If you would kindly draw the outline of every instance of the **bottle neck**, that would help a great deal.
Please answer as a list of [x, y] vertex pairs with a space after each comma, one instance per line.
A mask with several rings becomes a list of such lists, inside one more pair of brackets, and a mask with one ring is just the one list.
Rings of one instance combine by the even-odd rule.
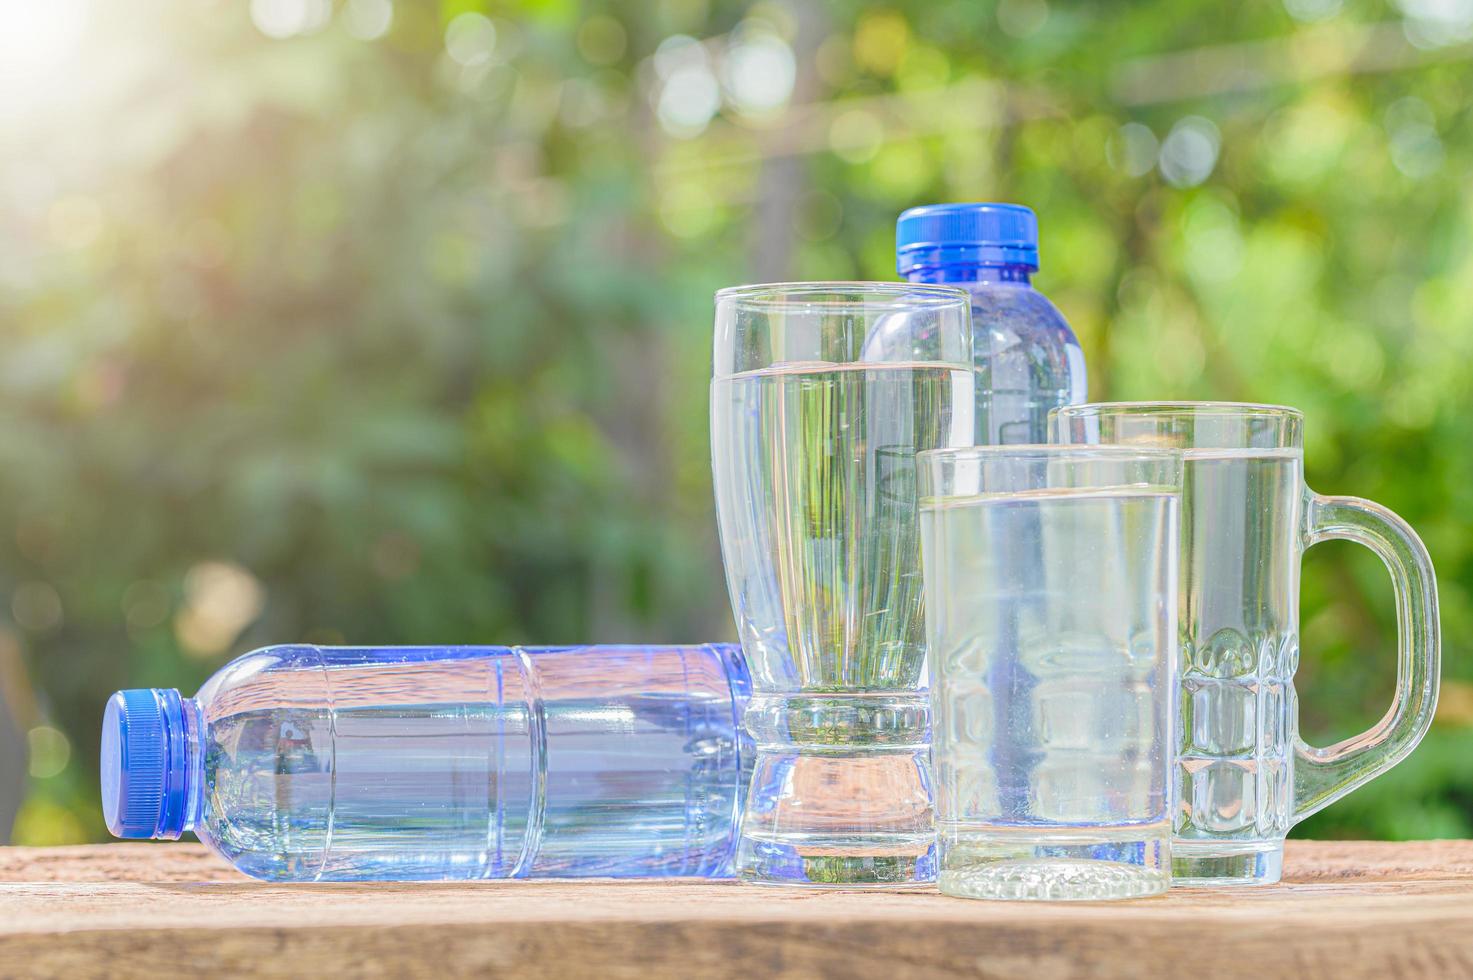
[[193, 831], [199, 819], [203, 797], [202, 716], [199, 702], [192, 698], [184, 698], [175, 690], [158, 689], [164, 704], [161, 751], [162, 793], [153, 839], [178, 839], [185, 831]]
[[916, 267], [907, 273], [907, 280], [916, 283], [953, 285], [965, 288], [974, 285], [1031, 285], [1031, 276], [1036, 270], [1030, 266], [1017, 264], [949, 263], [945, 265]]
[[182, 702], [183, 728], [183, 739], [175, 743], [181, 746], [185, 754], [183, 770], [184, 775], [183, 796], [184, 802], [182, 822], [175, 837], [186, 831], [193, 831], [199, 821], [204, 796], [203, 745], [203, 717], [199, 701], [193, 698], [183, 698]]

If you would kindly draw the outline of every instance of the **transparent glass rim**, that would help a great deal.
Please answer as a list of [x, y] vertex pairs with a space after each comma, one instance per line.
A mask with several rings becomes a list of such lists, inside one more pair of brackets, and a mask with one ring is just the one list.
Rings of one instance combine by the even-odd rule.
[[920, 510], [931, 511], [954, 499], [1011, 497], [1020, 492], [1019, 488], [1000, 489], [989, 479], [990, 488], [957, 489], [952, 482], [959, 478], [966, 482], [965, 473], [1028, 474], [1029, 490], [1042, 490], [1046, 488], [1033, 482], [1041, 467], [1053, 475], [1070, 474], [1080, 482], [1068, 482], [1051, 488], [1057, 494], [1085, 496], [1113, 488], [1152, 486], [1171, 493], [1181, 492], [1184, 453], [1176, 448], [1112, 444], [1027, 444], [1013, 445], [960, 447], [924, 451], [916, 455]]
[[1096, 402], [1060, 407], [1050, 413], [1062, 418], [1073, 418], [1112, 414], [1127, 414], [1169, 416], [1217, 416], [1303, 419], [1303, 412], [1293, 407], [1263, 403], [1217, 401], [1119, 401], [1115, 402]]
[[870, 312], [874, 311], [957, 308], [970, 311], [970, 297], [960, 288], [945, 285], [879, 281], [814, 281], [805, 282], [751, 284], [722, 288], [714, 294], [717, 303], [758, 310], [770, 310], [798, 307], [854, 308]]
[[1010, 444], [1006, 445], [961, 447], [926, 450], [916, 454], [919, 462], [1018, 460], [1056, 459], [1061, 460], [1104, 460], [1125, 461], [1130, 460], [1171, 462], [1182, 459], [1184, 452], [1175, 448], [1114, 444]]

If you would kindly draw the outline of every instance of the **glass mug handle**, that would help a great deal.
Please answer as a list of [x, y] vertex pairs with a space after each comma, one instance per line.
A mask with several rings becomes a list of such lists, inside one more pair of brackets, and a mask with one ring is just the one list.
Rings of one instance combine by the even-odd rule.
[[1298, 823], [1396, 764], [1412, 750], [1429, 728], [1436, 705], [1440, 672], [1440, 631], [1435, 574], [1428, 551], [1409, 524], [1385, 507], [1361, 498], [1320, 496], [1305, 488], [1305, 548], [1332, 539], [1354, 540], [1380, 556], [1391, 575], [1397, 610], [1397, 681], [1394, 702], [1377, 724], [1361, 734], [1324, 748], [1308, 746], [1296, 733], [1296, 750], [1293, 822]]

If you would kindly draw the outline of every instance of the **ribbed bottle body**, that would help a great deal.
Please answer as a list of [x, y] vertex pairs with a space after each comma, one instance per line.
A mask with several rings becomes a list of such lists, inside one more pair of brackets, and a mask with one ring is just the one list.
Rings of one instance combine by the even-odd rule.
[[976, 440], [978, 445], [1039, 444], [1048, 442], [1048, 416], [1053, 409], [1085, 401], [1087, 385], [1083, 349], [1059, 309], [1020, 274], [1016, 279], [989, 278], [972, 282], [952, 282], [968, 291], [972, 297], [973, 351], [976, 374]]
[[236, 660], [208, 683], [197, 698], [203, 788], [195, 830], [246, 874], [272, 880], [459, 880], [535, 876], [709, 876], [727, 874], [749, 757], [740, 743], [738, 722], [745, 703], [745, 670], [736, 648], [710, 645], [677, 647], [269, 648]]
[[964, 266], [914, 269], [909, 275], [911, 281], [951, 285], [966, 290], [971, 296], [975, 382], [975, 441], [976, 445], [1039, 444], [1048, 443], [1048, 415], [1053, 409], [1086, 401], [1087, 381], [1084, 353], [1072, 329], [1056, 306], [1031, 285], [1031, 270], [1024, 267]]

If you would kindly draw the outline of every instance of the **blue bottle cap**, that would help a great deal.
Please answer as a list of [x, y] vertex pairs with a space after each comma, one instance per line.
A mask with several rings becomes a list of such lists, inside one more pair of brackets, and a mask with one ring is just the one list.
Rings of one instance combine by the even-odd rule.
[[962, 203], [916, 207], [903, 212], [897, 222], [897, 266], [900, 276], [908, 276], [913, 270], [958, 265], [1013, 265], [1038, 270], [1038, 230], [1036, 216], [1032, 210], [1020, 205], [1001, 203]]
[[182, 698], [176, 689], [131, 689], [117, 692], [109, 699], [103, 720], [100, 768], [103, 813], [109, 831], [118, 838], [178, 838], [186, 826], [187, 739]]

